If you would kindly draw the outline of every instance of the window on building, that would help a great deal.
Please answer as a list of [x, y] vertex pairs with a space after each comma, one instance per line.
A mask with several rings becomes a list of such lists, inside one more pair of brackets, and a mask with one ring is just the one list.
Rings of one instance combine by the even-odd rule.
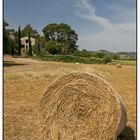
[[28, 39], [26, 39], [26, 43], [28, 43]]

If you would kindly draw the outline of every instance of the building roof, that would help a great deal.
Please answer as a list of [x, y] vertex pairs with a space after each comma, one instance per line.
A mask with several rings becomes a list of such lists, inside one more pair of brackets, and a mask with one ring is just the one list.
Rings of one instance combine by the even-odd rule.
[[[26, 37], [21, 37], [21, 40], [28, 39], [28, 36], [24, 36]], [[30, 39], [35, 40], [37, 40], [35, 38], [31, 37], [30, 38]]]

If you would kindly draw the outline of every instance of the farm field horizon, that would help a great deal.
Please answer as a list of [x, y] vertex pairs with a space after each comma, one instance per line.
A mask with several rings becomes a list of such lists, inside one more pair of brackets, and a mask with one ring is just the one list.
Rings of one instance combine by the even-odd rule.
[[30, 58], [14, 58], [8, 55], [4, 55], [4, 77], [3, 81], [4, 83], [4, 94], [3, 92], [4, 98], [4, 139], [7, 140], [28, 140], [26, 139], [34, 140], [34, 139], [38, 140], [42, 140], [43, 136], [41, 126], [39, 107], [40, 101], [47, 89], [47, 87], [59, 77], [66, 74], [73, 72], [86, 72], [100, 76], [113, 86], [113, 87], [123, 99], [126, 107], [127, 115], [127, 126], [122, 135], [119, 139], [122, 140], [135, 140], [136, 132], [136, 65], [122, 65], [122, 68], [117, 68], [116, 65], [94, 64], [82, 64], [68, 63], [58, 62], [40, 61], [34, 60]]

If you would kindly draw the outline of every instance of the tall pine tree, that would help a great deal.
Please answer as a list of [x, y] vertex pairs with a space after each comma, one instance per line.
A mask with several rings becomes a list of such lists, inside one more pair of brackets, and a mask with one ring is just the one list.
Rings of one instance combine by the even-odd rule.
[[18, 32], [18, 55], [21, 55], [21, 32], [20, 27], [19, 25]]
[[30, 32], [28, 32], [28, 36], [29, 48], [29, 56], [32, 56], [32, 49], [30, 37]]
[[6, 27], [10, 25], [5, 21], [3, 21], [3, 48], [4, 54], [10, 54], [9, 42], [8, 38], [7, 31]]

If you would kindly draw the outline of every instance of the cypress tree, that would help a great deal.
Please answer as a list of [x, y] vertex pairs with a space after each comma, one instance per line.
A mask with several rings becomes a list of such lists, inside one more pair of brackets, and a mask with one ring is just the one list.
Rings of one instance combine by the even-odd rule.
[[9, 40], [7, 33], [7, 31], [6, 27], [10, 25], [5, 21], [3, 21], [3, 50], [4, 54], [10, 54]]
[[29, 56], [32, 56], [32, 49], [30, 37], [30, 33], [29, 31], [28, 36], [29, 48]]
[[41, 54], [40, 53], [40, 44], [38, 39], [37, 41], [37, 55]]
[[9, 39], [9, 42], [11, 54], [12, 55], [16, 54], [14, 52], [14, 39], [13, 41], [10, 37]]
[[18, 32], [18, 55], [21, 55], [21, 32], [20, 27], [19, 25]]

